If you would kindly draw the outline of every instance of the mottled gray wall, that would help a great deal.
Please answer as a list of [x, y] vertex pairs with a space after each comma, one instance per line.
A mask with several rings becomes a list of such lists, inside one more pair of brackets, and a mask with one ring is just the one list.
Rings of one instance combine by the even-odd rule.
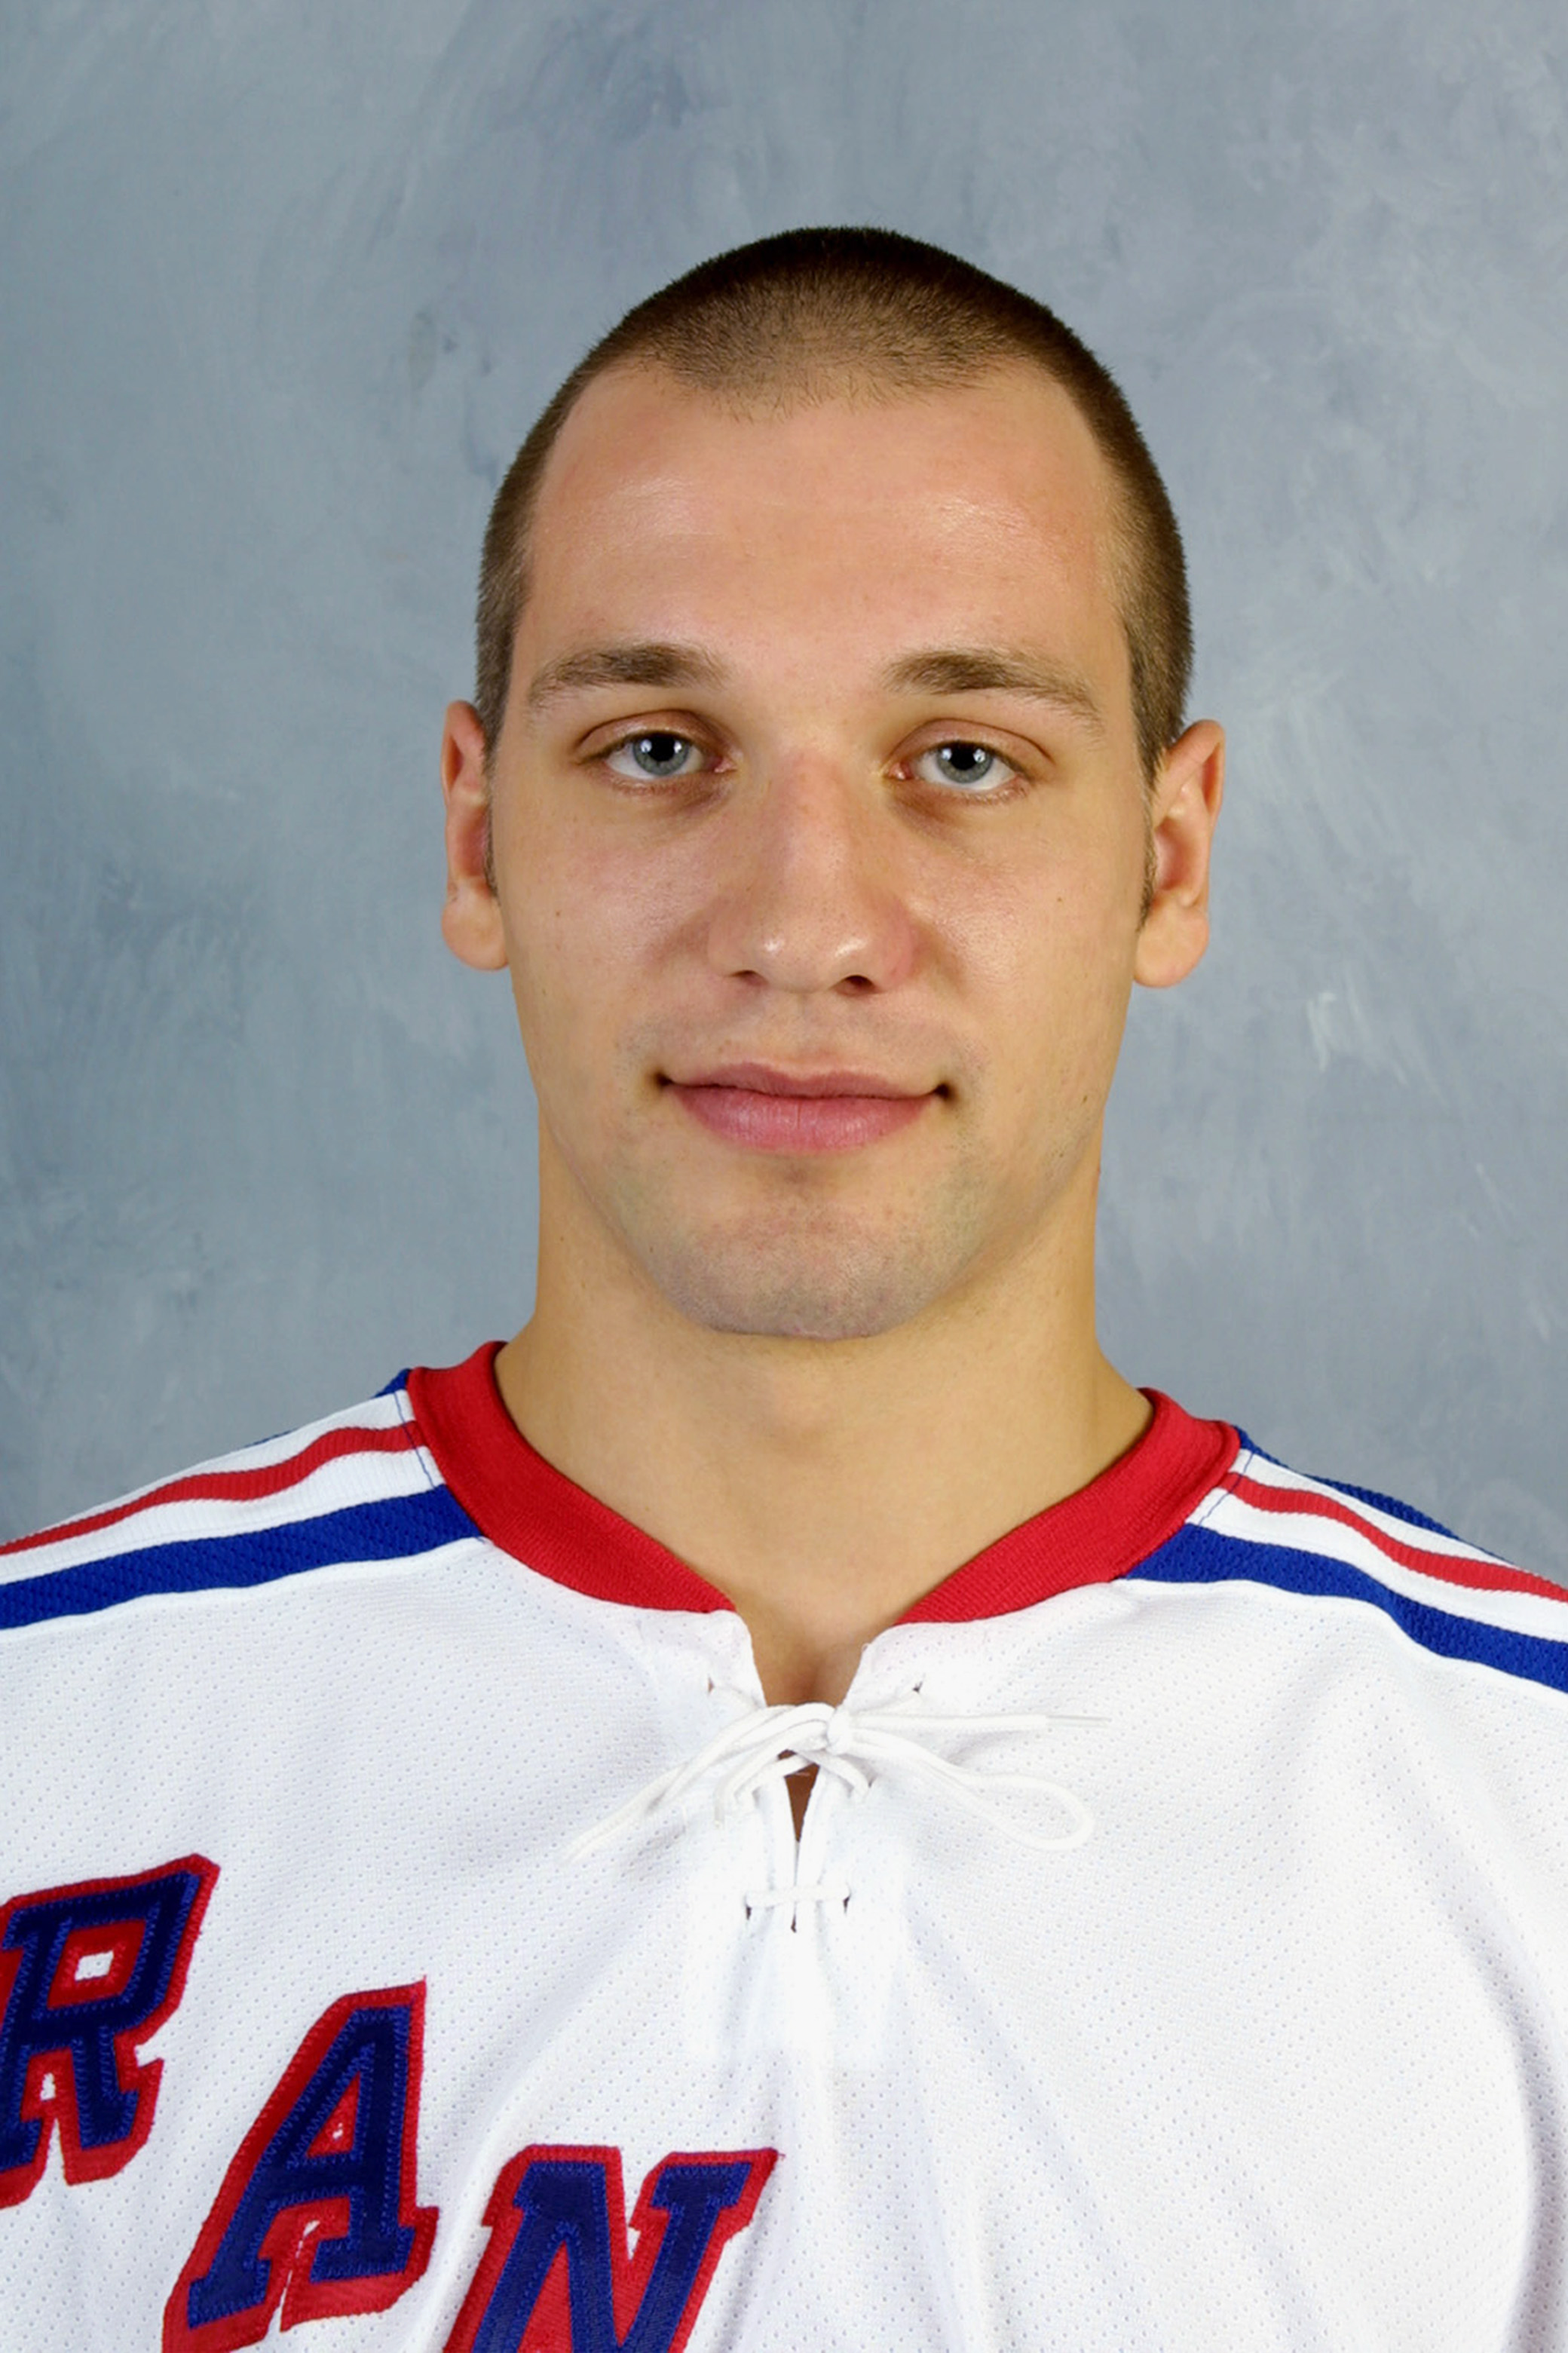
[[11, 0], [5, 10], [0, 238], [3, 725], [0, 1526], [11, 1530], [351, 1398], [413, 1357], [449, 1358], [526, 1312], [531, 1244], [531, 1111], [504, 992], [443, 959], [435, 753], [441, 702], [468, 683], [470, 580], [487, 500], [515, 442], [561, 372], [627, 301], [716, 247], [801, 220], [874, 219], [946, 242], [1058, 305], [1120, 373], [1167, 471], [1189, 534], [1202, 645], [1198, 704], [1229, 721], [1234, 756], [1212, 959], [1183, 992], [1139, 1004], [1114, 1110], [1103, 1257], [1108, 1337], [1128, 1371], [1233, 1415], [1296, 1461], [1404, 1493], [1492, 1544], [1568, 1577], [1568, 1448], [1563, 1447], [1568, 1012], [1563, 649], [1568, 638], [1567, 29], [1554, 0]]

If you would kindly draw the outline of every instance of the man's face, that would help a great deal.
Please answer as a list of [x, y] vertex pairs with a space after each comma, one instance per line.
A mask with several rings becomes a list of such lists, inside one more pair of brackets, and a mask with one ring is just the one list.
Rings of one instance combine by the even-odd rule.
[[[542, 481], [509, 704], [491, 773], [494, 901], [473, 877], [448, 906], [448, 938], [473, 963], [507, 961], [540, 1106], [546, 1228], [647, 1279], [685, 1315], [713, 1330], [836, 1340], [886, 1331], [997, 1280], [1067, 1220], [1090, 1219], [1100, 1127], [1134, 970], [1151, 954], [1140, 924], [1150, 826], [1130, 698], [1128, 653], [1108, 571], [1109, 478], [1088, 430], [1064, 394], [1022, 367], [930, 396], [742, 416], [649, 368], [614, 372], [590, 386], [565, 426]], [[448, 785], [464, 765], [448, 733]]]

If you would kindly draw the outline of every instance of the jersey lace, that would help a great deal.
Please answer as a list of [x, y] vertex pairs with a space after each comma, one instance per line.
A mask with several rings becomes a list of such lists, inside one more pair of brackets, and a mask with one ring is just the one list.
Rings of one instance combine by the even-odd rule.
[[[662, 1772], [573, 1843], [572, 1854], [584, 1855], [630, 1830], [680, 1809], [690, 1792], [710, 1782], [716, 1819], [753, 1799], [763, 1788], [811, 1767], [833, 1777], [860, 1796], [881, 1778], [925, 1787], [967, 1809], [1009, 1839], [1040, 1852], [1062, 1852], [1080, 1845], [1093, 1833], [1093, 1820], [1081, 1798], [1060, 1783], [1036, 1772], [953, 1760], [932, 1744], [945, 1737], [1000, 1739], [1050, 1731], [1059, 1725], [1103, 1723], [1096, 1716], [1000, 1713], [938, 1714], [921, 1708], [918, 1686], [889, 1707], [857, 1709], [814, 1701], [795, 1705], [755, 1704], [744, 1692], [733, 1692], [743, 1711], [689, 1759]], [[1066, 1828], [1047, 1834], [1012, 1819], [991, 1801], [987, 1792], [1021, 1789], [1053, 1799], [1067, 1818]], [[789, 1897], [797, 1901], [806, 1891], [795, 1888]]]

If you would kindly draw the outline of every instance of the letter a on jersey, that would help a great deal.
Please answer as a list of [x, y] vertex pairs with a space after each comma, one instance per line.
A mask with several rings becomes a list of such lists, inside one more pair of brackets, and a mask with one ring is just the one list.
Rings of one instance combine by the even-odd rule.
[[416, 2165], [425, 1990], [420, 1984], [350, 1995], [333, 2004], [311, 2030], [234, 2158], [218, 2196], [164, 2312], [163, 2353], [231, 2353], [264, 2338], [280, 2305], [283, 2329], [314, 2319], [383, 2311], [396, 2302], [426, 2270], [437, 2220], [437, 2209], [417, 2207]]
[[638, 2245], [628, 2254], [620, 2151], [611, 2147], [532, 2146], [510, 2161], [498, 2179], [484, 2217], [492, 2235], [447, 2346], [447, 2353], [682, 2353], [710, 2286], [725, 2242], [748, 2224], [778, 2153], [771, 2149], [665, 2157], [646, 2177], [630, 2225]]
[[143, 2146], [152, 2128], [163, 2062], [139, 2062], [136, 2051], [175, 2010], [217, 1868], [202, 1856], [188, 1856], [144, 1874], [82, 1883], [16, 1898], [0, 1909], [0, 2208], [26, 2199], [46, 2166], [50, 2124], [58, 2125], [64, 2177], [73, 2184], [115, 2174]]

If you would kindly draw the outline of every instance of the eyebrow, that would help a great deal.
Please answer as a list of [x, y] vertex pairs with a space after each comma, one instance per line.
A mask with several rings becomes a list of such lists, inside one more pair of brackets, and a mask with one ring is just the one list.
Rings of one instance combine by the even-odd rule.
[[[883, 670], [883, 684], [890, 692], [942, 695], [991, 691], [1005, 692], [1055, 705], [1099, 732], [1103, 728], [1103, 715], [1093, 691], [1080, 675], [1045, 658], [1002, 647], [928, 648], [900, 658]], [[648, 639], [584, 649], [545, 664], [530, 682], [527, 707], [535, 712], [561, 697], [613, 686], [634, 686], [661, 689], [722, 686], [728, 674], [721, 661], [700, 648]]]
[[526, 699], [529, 709], [534, 712], [561, 696], [616, 685], [664, 688], [720, 686], [725, 675], [722, 664], [700, 649], [660, 641], [638, 641], [583, 649], [545, 664], [531, 682]]
[[998, 691], [1054, 704], [1100, 732], [1104, 724], [1100, 705], [1086, 681], [1077, 673], [1039, 656], [1000, 648], [932, 648], [909, 655], [889, 665], [882, 675], [889, 691], [942, 695]]

